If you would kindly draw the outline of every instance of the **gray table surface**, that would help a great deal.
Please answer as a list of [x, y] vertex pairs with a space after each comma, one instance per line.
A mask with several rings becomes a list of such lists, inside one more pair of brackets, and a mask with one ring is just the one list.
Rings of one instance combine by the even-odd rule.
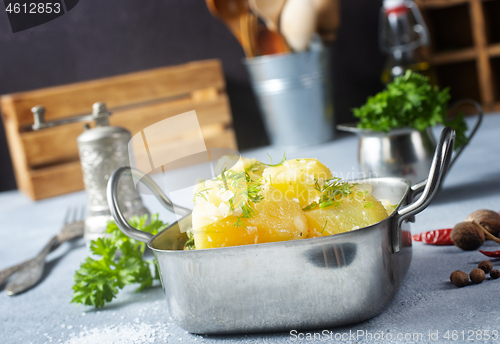
[[[133, 287], [126, 287], [111, 304], [99, 310], [89, 307], [70, 304], [74, 272], [87, 255], [87, 248], [82, 240], [75, 243], [66, 243], [49, 255], [44, 278], [36, 287], [18, 296], [10, 297], [0, 291], [0, 343], [183, 343], [279, 343], [312, 342], [284, 333], [220, 336], [191, 335], [173, 323], [165, 303], [162, 288], [157, 286], [136, 294]], [[329, 342], [349, 343], [382, 342], [413, 343], [462, 342], [462, 332], [476, 342], [484, 342], [485, 331], [500, 331], [500, 303], [498, 299], [500, 280], [486, 280], [481, 284], [458, 289], [449, 282], [449, 273], [458, 269], [468, 272], [486, 258], [476, 251], [466, 252], [454, 247], [439, 247], [414, 243], [412, 264], [400, 292], [386, 311], [371, 320], [345, 327], [327, 329]], [[418, 215], [416, 223], [412, 225], [412, 233], [418, 233], [426, 230], [451, 227], [464, 219], [470, 212], [482, 208], [500, 211], [500, 115], [487, 115], [476, 137], [447, 176], [443, 188], [428, 209]], [[85, 204], [85, 192], [80, 192], [35, 202], [16, 191], [0, 193], [0, 270], [36, 254], [49, 238], [59, 230], [67, 206]], [[340, 176], [348, 178], [358, 171], [357, 158], [357, 139], [353, 136], [344, 136], [327, 144], [287, 153], [288, 157], [316, 157]], [[159, 212], [163, 221], [173, 221], [173, 216], [159, 206], [152, 196], [144, 196], [144, 202], [152, 212]], [[267, 160], [266, 152], [277, 157], [283, 154], [270, 148], [247, 152], [243, 155]], [[458, 340], [445, 340], [446, 331], [457, 331]], [[487, 242], [483, 248], [492, 250], [500, 248], [496, 243]], [[322, 330], [302, 331], [303, 336], [316, 334], [316, 339]], [[500, 332], [496, 339], [492, 338], [486, 342], [500, 342]], [[500, 259], [493, 260], [495, 268], [500, 268]], [[324, 335], [317, 342], [328, 341]], [[393, 340], [386, 340], [389, 333]], [[412, 337], [420, 333], [423, 337]]]

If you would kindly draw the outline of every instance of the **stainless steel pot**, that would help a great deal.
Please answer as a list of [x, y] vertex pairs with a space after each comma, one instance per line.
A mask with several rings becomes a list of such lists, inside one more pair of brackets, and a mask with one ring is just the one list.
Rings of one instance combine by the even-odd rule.
[[[378, 198], [386, 198], [399, 205], [387, 219], [367, 227], [341, 234], [319, 238], [202, 250], [184, 251], [183, 246], [187, 239], [186, 234], [180, 232], [178, 223], [173, 224], [155, 236], [139, 231], [128, 224], [118, 206], [117, 184], [124, 174], [135, 173], [156, 194], [160, 202], [168, 209], [173, 211], [173, 204], [149, 178], [136, 170], [125, 167], [117, 169], [111, 177], [108, 186], [108, 200], [111, 211], [118, 226], [127, 236], [147, 243], [154, 253], [159, 267], [162, 282], [171, 316], [179, 326], [192, 333], [218, 334], [223, 333], [239, 333], [326, 328], [362, 321], [380, 314], [390, 303], [397, 293], [408, 270], [411, 259], [411, 238], [408, 221], [428, 206], [439, 187], [440, 183], [448, 168], [454, 141], [454, 131], [450, 128], [445, 128], [440, 137], [427, 181], [411, 186], [409, 181], [401, 178], [384, 178], [368, 180], [373, 188], [373, 194]], [[179, 221], [192, 221], [185, 208], [186, 216]], [[414, 197], [420, 193], [420, 197], [415, 202]]]
[[[400, 177], [408, 179], [412, 184], [424, 180], [429, 170], [436, 145], [435, 139], [430, 128], [423, 131], [419, 131], [408, 127], [402, 128], [394, 129], [386, 133], [375, 131], [368, 129], [361, 129], [357, 127], [357, 123], [351, 123], [336, 126], [338, 130], [346, 131], [358, 135], [359, 141], [358, 160], [362, 171], [366, 177]], [[482, 121], [483, 113], [481, 106], [476, 102], [472, 100], [463, 100], [453, 105], [450, 109], [466, 104], [472, 104], [477, 110], [477, 121], [474, 127], [470, 132], [468, 138], [470, 141], [476, 132]], [[456, 152], [451, 163], [452, 166], [466, 146], [462, 146]]]

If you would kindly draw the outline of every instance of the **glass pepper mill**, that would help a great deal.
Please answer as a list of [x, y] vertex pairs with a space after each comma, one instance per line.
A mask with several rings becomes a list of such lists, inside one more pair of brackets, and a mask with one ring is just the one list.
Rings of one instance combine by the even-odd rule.
[[[123, 128], [109, 125], [109, 116], [111, 116], [104, 103], [98, 102], [93, 105], [93, 110], [91, 114], [47, 122], [44, 121], [45, 107], [37, 106], [32, 109], [34, 120], [33, 130], [39, 130], [50, 127], [84, 121], [94, 121], [96, 127], [92, 128], [86, 123], [84, 132], [78, 136], [77, 140], [85, 188], [88, 200], [88, 214], [85, 220], [85, 229], [84, 236], [87, 241], [93, 240], [104, 236], [108, 221], [112, 219], [108, 206], [106, 193], [108, 180], [113, 171], [122, 166], [130, 166], [128, 144], [131, 139], [131, 133]], [[124, 176], [120, 183], [120, 207], [124, 212], [126, 218], [128, 219], [134, 215], [139, 215], [149, 214], [148, 209], [143, 205], [142, 200], [135, 187], [131, 176]]]

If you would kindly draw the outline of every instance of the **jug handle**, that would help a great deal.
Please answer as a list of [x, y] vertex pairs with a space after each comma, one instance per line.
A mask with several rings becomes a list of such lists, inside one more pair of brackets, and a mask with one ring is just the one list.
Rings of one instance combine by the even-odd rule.
[[[411, 203], [397, 212], [394, 217], [392, 223], [392, 252], [395, 253], [399, 252], [401, 248], [401, 226], [403, 221], [411, 219], [415, 215], [421, 212], [429, 205], [439, 189], [440, 184], [449, 168], [455, 139], [455, 133], [453, 129], [449, 127], [445, 127], [442, 131], [436, 148], [427, 180], [413, 186], [410, 191], [410, 195]], [[421, 193], [419, 198], [413, 202], [413, 194]]]
[[450, 164], [450, 169], [464, 149], [469, 143], [470, 141], [477, 131], [483, 119], [483, 110], [480, 104], [473, 100], [469, 99], [463, 99], [452, 105], [449, 109], [450, 110], [461, 105], [466, 104], [470, 104], [474, 106], [478, 111], [478, 115], [477, 113], [478, 118], [475, 125], [469, 134], [467, 138], [468, 142], [464, 145], [459, 148], [455, 154]]
[[[451, 168], [470, 141], [477, 131], [482, 122], [483, 118], [483, 110], [480, 104], [473, 100], [469, 99], [465, 99], [459, 101], [451, 106], [449, 110], [464, 104], [470, 104], [474, 106], [478, 110], [477, 114], [478, 118], [473, 128], [470, 132], [467, 138], [468, 142], [464, 145], [459, 148], [452, 158], [448, 170]], [[417, 183], [412, 186], [412, 192], [409, 196], [408, 202], [412, 203], [414, 198], [420, 193], [424, 190], [427, 180]]]
[[133, 239], [147, 243], [153, 236], [152, 234], [138, 230], [130, 225], [126, 220], [123, 214], [119, 208], [118, 195], [118, 185], [123, 176], [128, 175], [132, 175], [149, 188], [164, 207], [174, 213], [185, 216], [191, 213], [191, 210], [180, 206], [174, 205], [170, 199], [166, 196], [158, 185], [148, 176], [138, 170], [126, 166], [124, 167], [120, 167], [113, 172], [109, 179], [107, 186], [107, 199], [110, 212], [118, 227], [124, 234]]

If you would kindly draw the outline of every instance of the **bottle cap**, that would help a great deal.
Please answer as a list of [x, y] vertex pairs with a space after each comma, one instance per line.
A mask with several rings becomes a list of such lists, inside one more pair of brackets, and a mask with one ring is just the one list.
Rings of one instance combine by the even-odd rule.
[[383, 5], [384, 11], [388, 14], [394, 13], [395, 15], [402, 14], [408, 12], [409, 9], [406, 4], [405, 5], [406, 0], [384, 0]]

